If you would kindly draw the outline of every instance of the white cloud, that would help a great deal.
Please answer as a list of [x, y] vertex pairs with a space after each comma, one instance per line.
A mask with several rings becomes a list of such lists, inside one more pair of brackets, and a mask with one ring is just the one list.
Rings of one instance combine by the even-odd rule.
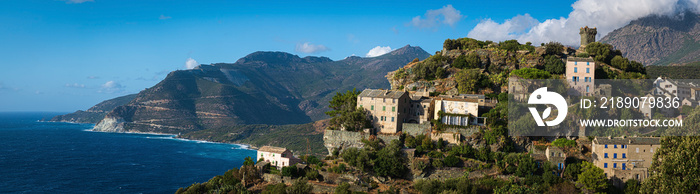
[[74, 88], [85, 88], [85, 85], [84, 84], [80, 84], [76, 83], [70, 84], [66, 83], [68, 84], [65, 84], [65, 87]]
[[380, 46], [376, 46], [370, 50], [369, 51], [366, 55], [366, 57], [375, 57], [383, 55], [388, 53], [392, 51], [392, 49], [388, 46], [384, 47]]
[[162, 14], [159, 16], [160, 21], [161, 20], [165, 20], [173, 18], [170, 16], [166, 16]]
[[102, 93], [116, 93], [123, 92], [123, 91], [125, 87], [118, 83], [114, 81], [109, 81], [104, 84], [102, 84], [100, 90], [97, 92]]
[[539, 22], [527, 14], [523, 15], [518, 15], [501, 23], [497, 23], [490, 19], [485, 19], [472, 29], [467, 36], [473, 38], [483, 40], [501, 41], [509, 39], [516, 39], [520, 42], [532, 42], [535, 44], [552, 41], [560, 42], [566, 45], [570, 45], [575, 46], [580, 44], [579, 28], [586, 26], [593, 27], [597, 27], [597, 40], [610, 32], [627, 24], [631, 21], [645, 16], [654, 15], [669, 15], [685, 11], [692, 11], [697, 12], [700, 8], [700, 2], [697, 0], [579, 0], [572, 4], [573, 10], [567, 17], [549, 19]]
[[74, 4], [78, 4], [86, 2], [94, 2], [94, 0], [64, 0], [67, 2], [65, 3]]
[[439, 9], [435, 10], [429, 10], [425, 13], [423, 17], [419, 16], [414, 17], [411, 21], [410, 24], [415, 27], [420, 28], [432, 28], [439, 27], [440, 23], [445, 24], [450, 26], [454, 26], [458, 22], [464, 17], [460, 12], [460, 11], [455, 9], [452, 5], [446, 5]]
[[191, 58], [188, 58], [185, 63], [185, 68], [188, 69], [192, 69], [198, 66], [200, 64], [197, 61]]
[[296, 52], [307, 53], [317, 53], [330, 50], [331, 49], [323, 45], [315, 45], [308, 42], [304, 42], [306, 43], [297, 43], [295, 50]]
[[95, 76], [88, 76], [87, 79], [99, 79], [99, 77]]

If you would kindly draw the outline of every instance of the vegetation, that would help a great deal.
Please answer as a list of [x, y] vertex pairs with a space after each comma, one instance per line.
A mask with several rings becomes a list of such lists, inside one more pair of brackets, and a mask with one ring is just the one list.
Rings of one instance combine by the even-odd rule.
[[683, 136], [681, 137], [666, 137], [662, 138], [660, 148], [655, 151], [651, 168], [649, 169], [650, 175], [642, 184], [641, 193], [692, 193], [700, 190], [700, 161], [700, 138], [693, 136]]
[[604, 190], [608, 188], [607, 182], [607, 178], [605, 175], [603, 170], [597, 167], [593, 163], [585, 162], [585, 161], [581, 163], [582, 172], [578, 176], [577, 183], [582, 185], [583, 189], [593, 192], [599, 192]]
[[457, 39], [446, 39], [443, 45], [444, 48], [448, 50], [460, 49], [465, 50], [472, 50], [484, 48], [488, 45], [492, 43], [491, 41], [481, 41], [470, 38], [461, 38]]
[[462, 55], [458, 57], [455, 60], [452, 64], [452, 67], [463, 69], [467, 69], [476, 68], [480, 67], [481, 63], [480, 59], [478, 54], [474, 53], [471, 53], [467, 55]]
[[557, 147], [563, 148], [574, 147], [576, 146], [576, 142], [575, 140], [571, 140], [564, 138], [559, 138], [552, 142], [552, 146], [553, 145]]
[[521, 77], [525, 79], [548, 79], [552, 76], [549, 72], [536, 69], [532, 68], [523, 68], [521, 69], [513, 70], [510, 75], [515, 75]]
[[454, 76], [456, 80], [458, 85], [457, 86], [459, 93], [463, 93], [468, 94], [477, 92], [479, 88], [483, 88], [488, 85], [488, 78], [484, 76], [478, 69], [469, 69], [461, 71]]
[[565, 68], [566, 68], [564, 63], [560, 58], [555, 55], [547, 55], [549, 56], [545, 57], [545, 70], [551, 74], [564, 74], [565, 72]]
[[362, 108], [357, 108], [357, 96], [361, 93], [355, 89], [347, 91], [346, 93], [337, 93], [330, 102], [329, 107], [332, 110], [325, 113], [331, 117], [328, 128], [334, 130], [338, 130], [342, 129], [350, 131], [360, 131], [365, 128], [369, 128], [371, 126], [371, 122], [367, 118], [367, 112]]
[[407, 169], [406, 164], [408, 162], [401, 151], [403, 145], [400, 141], [395, 140], [384, 146], [380, 139], [372, 141], [366, 140], [366, 149], [349, 148], [343, 152], [341, 156], [345, 162], [363, 171], [372, 172], [378, 176], [393, 177], [403, 177], [405, 174]]

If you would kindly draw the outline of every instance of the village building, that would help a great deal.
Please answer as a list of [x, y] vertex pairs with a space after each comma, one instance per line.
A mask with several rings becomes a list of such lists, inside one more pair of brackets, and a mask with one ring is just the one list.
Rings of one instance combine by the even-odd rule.
[[409, 107], [409, 113], [406, 120], [406, 123], [413, 123], [422, 124], [428, 122], [433, 118], [431, 113], [434, 112], [431, 110], [432, 106], [431, 104], [432, 100], [426, 92], [417, 92], [409, 95], [411, 100]]
[[592, 142], [592, 153], [593, 164], [603, 170], [605, 174], [609, 179], [613, 179], [614, 183], [618, 185], [630, 179], [635, 179], [641, 182], [649, 176], [649, 169], [653, 162], [653, 153], [660, 148], [660, 138], [656, 137], [623, 137], [619, 138], [605, 137], [596, 137]]
[[301, 162], [301, 160], [293, 156], [292, 152], [286, 148], [269, 146], [264, 146], [257, 150], [257, 161], [261, 160], [264, 162], [268, 162], [271, 166], [275, 166], [278, 168], [286, 167], [287, 166], [291, 166]]
[[449, 125], [465, 126], [472, 125], [483, 125], [485, 118], [479, 118], [479, 105], [484, 106], [486, 102], [485, 95], [460, 95], [456, 96], [442, 95], [434, 99], [434, 106], [433, 118], [439, 118], [442, 123]]
[[569, 85], [577, 95], [586, 96], [592, 96], [595, 91], [595, 61], [591, 58], [568, 57], [566, 63], [566, 78], [568, 81]]
[[365, 89], [358, 95], [357, 102], [357, 107], [365, 109], [369, 113], [368, 117], [372, 122], [374, 130], [385, 134], [393, 134], [401, 131], [402, 127], [402, 123], [406, 122], [406, 119], [409, 115], [411, 100], [407, 92], [402, 91], [398, 91], [375, 89]]
[[557, 170], [562, 171], [564, 170], [565, 166], [565, 161], [567, 156], [565, 152], [558, 147], [552, 146], [548, 146], [545, 151], [545, 153], [547, 160], [548, 161], [552, 164], [556, 166]]

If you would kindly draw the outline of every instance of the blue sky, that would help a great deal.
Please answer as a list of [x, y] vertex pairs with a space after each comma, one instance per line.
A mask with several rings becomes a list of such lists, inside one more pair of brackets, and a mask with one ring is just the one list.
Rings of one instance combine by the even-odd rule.
[[[546, 38], [538, 37], [530, 30], [551, 21], [571, 21], [577, 11], [596, 13], [586, 9], [591, 1], [594, 5], [601, 0], [554, 1], [359, 1], [347, 2], [325, 1], [281, 1], [277, 2], [241, 1], [181, 1], [79, 0], [71, 1], [49, 0], [0, 1], [0, 47], [2, 71], [0, 71], [0, 111], [68, 111], [83, 110], [103, 100], [137, 92], [154, 85], [161, 80], [171, 71], [187, 68], [186, 63], [207, 64], [221, 62], [232, 62], [254, 51], [282, 51], [304, 56], [327, 56], [336, 61], [352, 55], [365, 57], [371, 49], [378, 47], [373, 54], [381, 53], [407, 45], [419, 46], [430, 53], [440, 50], [446, 38], [472, 37], [495, 40], [516, 39], [524, 41], [545, 42]], [[568, 44], [574, 44], [569, 40], [563, 40]]]

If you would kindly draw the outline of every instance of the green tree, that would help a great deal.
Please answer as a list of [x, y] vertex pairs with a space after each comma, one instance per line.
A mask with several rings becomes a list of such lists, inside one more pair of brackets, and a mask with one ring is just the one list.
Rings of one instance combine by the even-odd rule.
[[510, 51], [518, 51], [520, 48], [520, 43], [516, 40], [505, 40], [507, 41], [499, 42], [499, 48], [502, 49]]
[[406, 159], [401, 151], [400, 142], [397, 140], [392, 140], [389, 145], [388, 145], [377, 152], [377, 157], [374, 161], [374, 170], [375, 174], [381, 176], [402, 177], [405, 173], [408, 168], [406, 166]]
[[545, 57], [545, 70], [551, 74], [561, 74], [565, 73], [565, 65], [563, 61], [558, 57], [555, 55], [549, 55]]
[[334, 130], [343, 129], [350, 131], [358, 131], [371, 126], [371, 122], [367, 118], [367, 112], [362, 108], [357, 108], [357, 96], [361, 93], [355, 89], [347, 91], [345, 94], [339, 92], [335, 95], [329, 103], [329, 107], [332, 110], [325, 113], [332, 117], [329, 123], [329, 128]]
[[456, 167], [460, 160], [459, 158], [452, 154], [451, 154], [444, 158], [444, 164], [449, 167]]
[[581, 172], [581, 168], [579, 163], [569, 163], [571, 164], [567, 164], [565, 169], [562, 175], [563, 177], [564, 178], [569, 180], [576, 181], [578, 180], [578, 177]]
[[471, 93], [479, 90], [478, 85], [479, 81], [481, 78], [481, 74], [479, 70], [480, 69], [466, 69], [457, 73], [455, 76], [458, 86], [458, 91], [461, 93]]
[[599, 62], [603, 62], [610, 65], [610, 61], [614, 55], [613, 50], [613, 46], [609, 44], [606, 44], [598, 42], [593, 42], [588, 44], [585, 48], [586, 52], [590, 55], [594, 55], [594, 60]]
[[611, 61], [611, 65], [616, 68], [621, 70], [625, 71], [629, 68], [630, 64], [630, 63], [628, 59], [618, 55], [619, 56], [614, 56]]
[[655, 151], [651, 168], [649, 170], [651, 176], [644, 181], [640, 190], [643, 193], [692, 193], [700, 191], [700, 138], [696, 136], [680, 136], [676, 137], [665, 137], [661, 139], [661, 144], [659, 149]]
[[608, 184], [607, 183], [607, 178], [603, 170], [597, 167], [594, 164], [584, 161], [581, 164], [582, 173], [579, 174], [577, 183], [582, 185], [583, 189], [593, 192], [598, 192], [607, 189]]
[[476, 53], [471, 53], [467, 55], [463, 55], [459, 56], [453, 63], [452, 66], [456, 68], [465, 69], [477, 68], [481, 65], [481, 61], [478, 54]]
[[638, 180], [634, 179], [629, 179], [629, 180], [625, 182], [624, 193], [627, 194], [639, 194], [640, 192], [641, 186]]
[[249, 156], [245, 158], [244, 161], [243, 165], [246, 166], [253, 166], [255, 163], [253, 159]]
[[287, 166], [282, 168], [282, 175], [285, 176], [292, 177], [296, 177], [298, 175], [297, 168], [294, 166]]
[[564, 47], [561, 43], [557, 42], [549, 42], [544, 45], [545, 49], [545, 55], [557, 55], [561, 53], [564, 48]]

